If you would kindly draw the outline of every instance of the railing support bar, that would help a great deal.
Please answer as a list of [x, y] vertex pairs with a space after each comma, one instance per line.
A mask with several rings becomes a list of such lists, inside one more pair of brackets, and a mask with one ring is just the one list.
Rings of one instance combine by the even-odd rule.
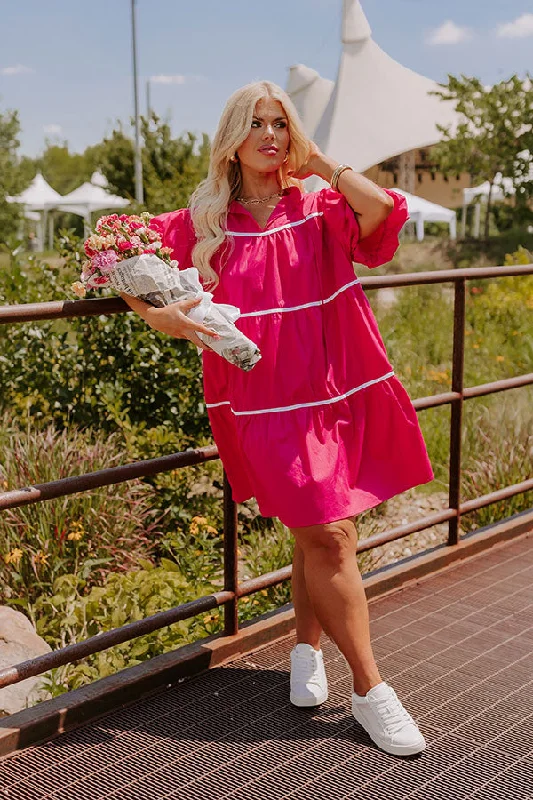
[[449, 507], [455, 510], [455, 515], [449, 521], [448, 545], [456, 545], [459, 540], [461, 473], [461, 451], [464, 378], [465, 309], [466, 282], [464, 278], [455, 282], [454, 297], [454, 320], [452, 370], [452, 392], [456, 393], [456, 398], [451, 401], [450, 440], [449, 485]]
[[224, 590], [233, 592], [235, 597], [224, 604], [224, 635], [236, 635], [238, 631], [238, 600], [237, 596], [238, 582], [238, 530], [237, 505], [233, 499], [231, 487], [224, 469], [223, 499], [224, 511]]

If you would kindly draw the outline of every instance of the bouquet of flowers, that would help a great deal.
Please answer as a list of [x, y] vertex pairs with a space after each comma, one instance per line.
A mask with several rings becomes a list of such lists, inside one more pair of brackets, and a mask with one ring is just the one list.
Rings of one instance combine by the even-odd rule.
[[161, 224], [148, 213], [137, 215], [110, 215], [100, 218], [96, 225], [96, 232], [85, 241], [84, 248], [87, 259], [82, 265], [80, 280], [72, 284], [71, 288], [78, 297], [84, 297], [88, 288], [100, 288], [108, 286], [120, 292], [132, 295], [152, 305], [160, 307], [185, 299], [201, 297], [201, 302], [186, 313], [194, 322], [202, 322], [220, 335], [218, 341], [198, 331], [199, 338], [228, 361], [248, 372], [262, 358], [258, 347], [234, 326], [241, 310], [234, 305], [213, 303], [212, 293], [203, 291], [197, 269], [193, 267], [183, 270], [178, 269], [178, 262], [171, 259], [172, 248], [162, 246]]

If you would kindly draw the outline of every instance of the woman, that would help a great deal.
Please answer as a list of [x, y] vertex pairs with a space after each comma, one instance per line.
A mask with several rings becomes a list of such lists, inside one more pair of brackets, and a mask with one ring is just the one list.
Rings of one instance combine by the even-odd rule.
[[[425, 749], [424, 737], [391, 688], [381, 677], [371, 649], [366, 598], [356, 559], [355, 515], [413, 486], [430, 481], [434, 477], [413, 407], [390, 364], [371, 309], [353, 270], [353, 260], [373, 268], [391, 259], [398, 245], [398, 232], [408, 217], [404, 198], [385, 190], [321, 153], [305, 136], [293, 105], [284, 91], [270, 82], [257, 82], [236, 91], [228, 101], [213, 142], [208, 176], [193, 194], [189, 208], [161, 215], [164, 245], [171, 246], [181, 268], [195, 265], [216, 302], [236, 304], [241, 310], [238, 327], [261, 348], [262, 359], [249, 373], [236, 368], [206, 347], [196, 334], [217, 335], [185, 316], [195, 301], [185, 301], [157, 309], [125, 294], [124, 299], [152, 328], [202, 347], [205, 398], [213, 434], [237, 503], [255, 496], [263, 516], [278, 516], [295, 538], [292, 584], [297, 643], [291, 654], [290, 700], [297, 706], [321, 705], [329, 696], [320, 643], [322, 629], [337, 645], [353, 671], [352, 713], [381, 749], [397, 755], [409, 755]], [[313, 174], [332, 184], [331, 188], [304, 195], [300, 181]]]

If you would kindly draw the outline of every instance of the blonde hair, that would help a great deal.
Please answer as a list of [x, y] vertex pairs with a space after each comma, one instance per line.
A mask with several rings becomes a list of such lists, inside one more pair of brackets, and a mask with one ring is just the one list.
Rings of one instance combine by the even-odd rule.
[[309, 140], [304, 131], [296, 109], [286, 92], [275, 84], [268, 81], [250, 83], [236, 91], [229, 99], [223, 111], [212, 144], [207, 178], [200, 183], [190, 199], [191, 216], [197, 239], [192, 255], [192, 260], [204, 280], [204, 288], [215, 288], [218, 283], [218, 276], [210, 265], [211, 258], [225, 241], [228, 205], [241, 193], [242, 185], [241, 164], [230, 160], [249, 135], [255, 107], [258, 101], [264, 98], [271, 98], [280, 102], [287, 118], [290, 139], [289, 158], [278, 170], [278, 181], [282, 189], [292, 186], [302, 186], [302, 182], [288, 175], [289, 170], [297, 171], [307, 160], [309, 151]]

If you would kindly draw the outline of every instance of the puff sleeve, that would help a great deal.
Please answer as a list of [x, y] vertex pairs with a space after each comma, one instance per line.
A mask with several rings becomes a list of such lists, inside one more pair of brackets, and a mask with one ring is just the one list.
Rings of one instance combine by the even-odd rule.
[[172, 258], [178, 261], [179, 269], [185, 269], [193, 266], [192, 261], [192, 251], [196, 243], [196, 238], [193, 224], [190, 215], [189, 209], [185, 208], [170, 212], [163, 213], [155, 217], [151, 221], [151, 225], [155, 227], [161, 232], [163, 246], [172, 248]]
[[355, 213], [342, 194], [331, 189], [325, 189], [321, 191], [325, 223], [331, 230], [333, 234], [341, 240], [347, 252], [353, 261], [371, 268], [381, 266], [392, 259], [399, 245], [399, 234], [404, 224], [409, 218], [406, 199], [401, 195], [391, 190], [383, 189], [394, 200], [394, 206], [387, 218], [378, 227], [373, 233], [361, 239], [359, 226]]

